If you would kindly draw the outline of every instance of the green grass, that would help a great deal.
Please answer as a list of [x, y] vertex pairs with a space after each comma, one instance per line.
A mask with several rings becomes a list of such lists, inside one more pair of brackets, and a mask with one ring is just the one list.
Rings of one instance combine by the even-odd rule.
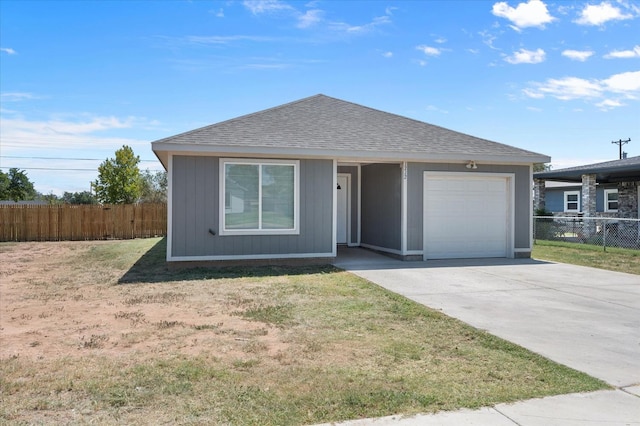
[[[55, 343], [58, 351], [40, 359], [19, 355], [21, 348], [13, 348], [16, 355], [0, 360], [0, 385], [3, 401], [0, 411], [0, 423], [72, 423], [133, 424], [170, 423], [185, 424], [294, 425], [478, 407], [543, 396], [608, 388], [605, 383], [559, 364], [388, 291], [365, 280], [326, 265], [301, 268], [271, 267], [169, 271], [157, 251], [164, 252], [164, 240], [142, 240], [126, 242], [86, 243], [58, 263], [67, 265], [64, 271], [51, 263], [47, 270], [48, 286], [19, 286], [27, 293], [10, 315], [13, 327], [25, 322], [25, 332], [37, 332], [19, 313], [24, 303], [41, 303], [47, 314], [47, 323], [63, 329], [61, 336], [77, 335], [77, 327], [88, 330], [84, 345], [60, 354], [65, 342], [51, 342], [52, 338], [43, 339], [40, 347]], [[76, 307], [91, 306], [91, 315], [70, 316]], [[97, 327], [108, 319], [119, 321], [120, 328]], [[29, 292], [56, 294], [55, 298], [31, 298]], [[64, 303], [65, 309], [59, 313], [49, 307], [54, 302]], [[74, 303], [73, 294], [83, 290], [84, 298]], [[18, 284], [19, 274], [11, 277]]]
[[592, 267], [614, 271], [623, 272], [640, 275], [640, 250], [609, 247], [604, 251], [602, 246], [554, 241], [538, 240], [533, 248], [532, 257], [537, 259]]

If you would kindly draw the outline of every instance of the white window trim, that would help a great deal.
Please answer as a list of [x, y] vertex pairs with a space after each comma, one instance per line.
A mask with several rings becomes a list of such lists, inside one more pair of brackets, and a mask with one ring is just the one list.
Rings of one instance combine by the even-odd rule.
[[[299, 194], [300, 182], [300, 160], [294, 160], [249, 159], [240, 158], [219, 158], [219, 235], [224, 236], [253, 235], [300, 235], [300, 198]], [[258, 165], [273, 165], [294, 166], [294, 227], [291, 229], [237, 229], [229, 230], [225, 229], [225, 164]]]
[[[580, 212], [581, 210], [581, 201], [580, 192], [579, 190], [577, 191], [564, 191], [563, 200], [564, 198], [564, 212]], [[577, 209], [569, 209], [568, 206], [569, 203], [568, 198], [569, 195], [577, 195]], [[573, 203], [573, 201], [570, 202]]]
[[618, 189], [605, 189], [604, 192], [604, 211], [607, 212], [618, 212], [618, 209], [609, 209], [609, 205], [608, 194], [609, 194], [613, 193], [618, 194]]

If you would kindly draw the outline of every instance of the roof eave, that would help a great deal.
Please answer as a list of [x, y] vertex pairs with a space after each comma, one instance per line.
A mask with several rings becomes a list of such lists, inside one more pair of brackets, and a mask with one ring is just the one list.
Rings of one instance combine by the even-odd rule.
[[466, 153], [434, 153], [422, 152], [388, 151], [348, 150], [341, 151], [311, 148], [271, 147], [232, 146], [174, 143], [157, 141], [152, 144], [152, 149], [166, 169], [168, 165], [168, 154], [193, 155], [227, 155], [252, 156], [292, 158], [319, 158], [361, 161], [402, 161], [431, 162], [447, 162], [470, 161], [493, 163], [526, 165], [536, 163], [547, 163], [552, 160], [549, 156], [533, 153], [525, 153], [516, 155], [508, 154]]

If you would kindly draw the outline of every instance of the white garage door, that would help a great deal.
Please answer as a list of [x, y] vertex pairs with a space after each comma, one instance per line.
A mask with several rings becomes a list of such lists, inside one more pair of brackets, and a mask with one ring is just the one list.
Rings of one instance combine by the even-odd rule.
[[509, 178], [501, 175], [482, 175], [478, 173], [439, 173], [425, 172], [424, 181], [424, 235], [425, 259], [496, 257], [510, 257], [510, 191]]

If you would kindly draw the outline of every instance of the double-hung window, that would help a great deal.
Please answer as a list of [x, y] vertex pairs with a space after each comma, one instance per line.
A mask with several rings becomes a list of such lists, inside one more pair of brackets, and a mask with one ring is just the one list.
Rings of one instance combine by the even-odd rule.
[[604, 208], [605, 212], [618, 212], [618, 189], [604, 189]]
[[580, 191], [564, 191], [564, 212], [580, 212]]
[[299, 234], [299, 160], [282, 160], [220, 159], [220, 235]]

